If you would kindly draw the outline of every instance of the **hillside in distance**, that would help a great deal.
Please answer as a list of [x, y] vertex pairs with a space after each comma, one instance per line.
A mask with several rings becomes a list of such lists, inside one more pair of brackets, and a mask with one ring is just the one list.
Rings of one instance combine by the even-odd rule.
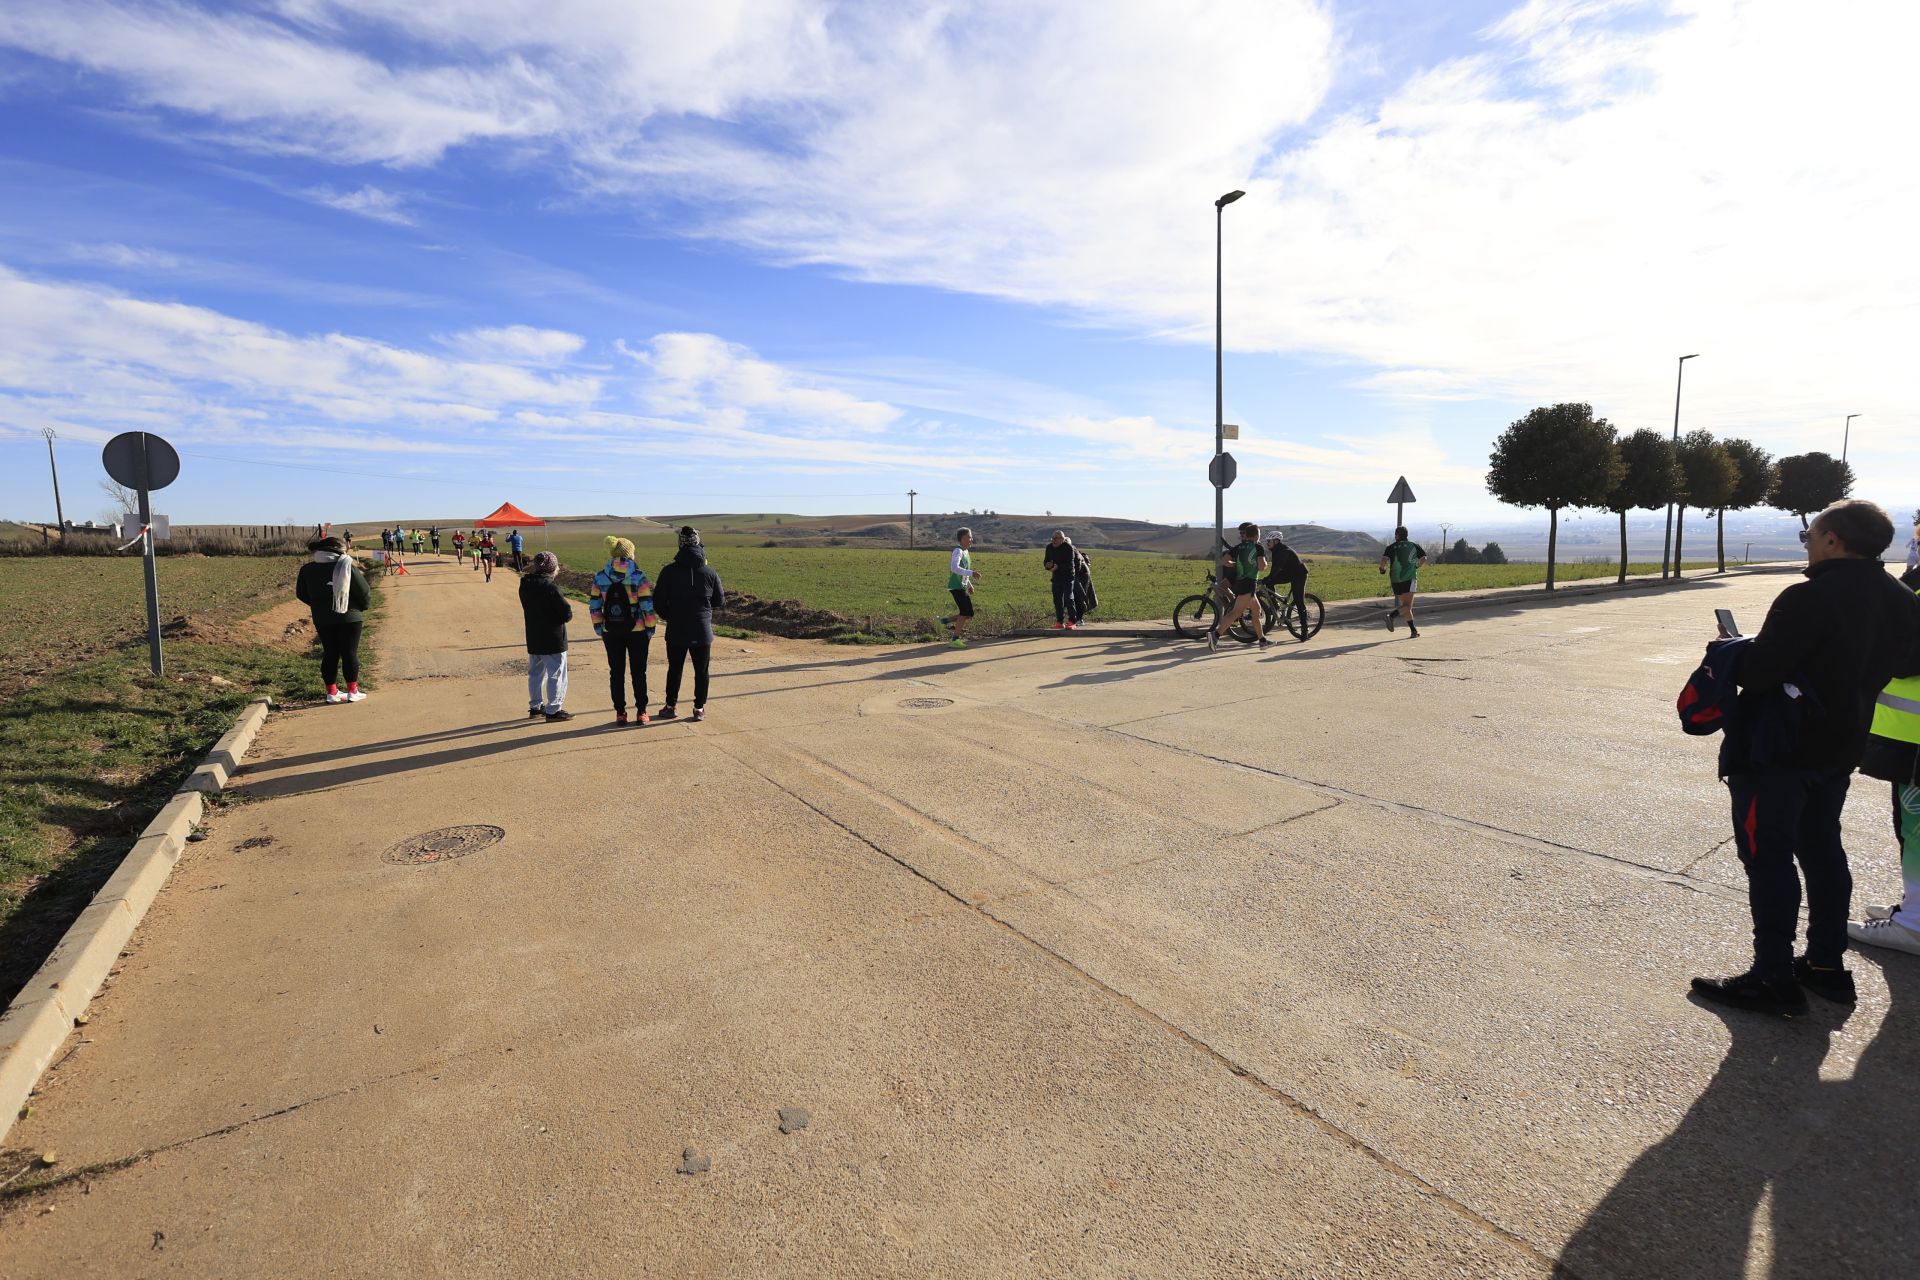
[[[912, 541], [919, 546], [948, 543], [958, 528], [969, 527], [981, 549], [1009, 550], [1044, 547], [1055, 530], [1061, 530], [1082, 550], [1139, 552], [1179, 556], [1205, 556], [1212, 529], [1113, 517], [1008, 514], [1007, 513], [916, 513]], [[864, 545], [880, 547], [909, 546], [907, 513], [824, 516], [709, 514], [651, 516], [660, 525], [692, 524], [707, 532], [757, 536], [780, 545]], [[1303, 553], [1365, 557], [1378, 556], [1382, 543], [1367, 533], [1292, 524], [1277, 526], [1290, 544]]]

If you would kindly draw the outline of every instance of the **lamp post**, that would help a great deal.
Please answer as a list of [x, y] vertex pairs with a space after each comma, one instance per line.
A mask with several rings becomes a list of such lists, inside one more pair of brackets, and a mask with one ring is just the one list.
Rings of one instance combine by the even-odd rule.
[[[1668, 578], [1669, 574], [1673, 526], [1674, 504], [1670, 501], [1667, 507], [1666, 520], [1666, 529], [1663, 540], [1662, 579]], [[1678, 357], [1676, 381], [1676, 399], [1672, 440], [1676, 448], [1680, 411], [1681, 389], [1685, 361], [1697, 357], [1699, 352]], [[1673, 565], [1673, 573], [1677, 577], [1679, 566]]]
[[1850, 433], [1850, 424], [1853, 419], [1864, 415], [1856, 413], [1847, 415], [1843, 428], [1843, 445], [1842, 462], [1846, 462]]
[[[1216, 371], [1215, 459], [1224, 452], [1223, 341], [1223, 209], [1246, 194], [1241, 190], [1233, 190], [1215, 200], [1216, 214]], [[1209, 555], [1209, 561], [1217, 561], [1224, 541], [1224, 488], [1215, 483], [1215, 540]]]
[[42, 433], [47, 443], [54, 495], [56, 504], [56, 523], [62, 535], [62, 550], [64, 550], [65, 536], [64, 514], [59, 491], [57, 466], [53, 444], [56, 434], [52, 427], [42, 428]]
[[915, 549], [914, 530], [914, 507], [917, 491], [909, 490], [907, 494], [910, 506], [909, 523], [909, 550]]

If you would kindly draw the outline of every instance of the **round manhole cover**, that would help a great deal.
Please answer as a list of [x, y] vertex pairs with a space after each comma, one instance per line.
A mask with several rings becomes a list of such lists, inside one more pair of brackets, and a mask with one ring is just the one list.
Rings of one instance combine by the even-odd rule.
[[934, 697], [907, 698], [899, 704], [903, 709], [920, 710], [929, 710], [943, 708], [953, 705], [953, 699]]
[[383, 856], [390, 862], [406, 864], [434, 864], [457, 858], [492, 845], [504, 837], [505, 829], [492, 825], [464, 825], [440, 829], [409, 838], [390, 848]]

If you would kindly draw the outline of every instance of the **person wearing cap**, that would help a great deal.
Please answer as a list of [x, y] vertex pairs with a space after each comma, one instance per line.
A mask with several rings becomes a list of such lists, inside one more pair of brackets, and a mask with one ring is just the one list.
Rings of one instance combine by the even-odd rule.
[[609, 555], [606, 565], [596, 571], [589, 594], [589, 609], [595, 633], [603, 640], [609, 669], [609, 688], [617, 724], [627, 724], [626, 673], [630, 671], [637, 724], [648, 725], [646, 669], [651, 638], [657, 622], [652, 585], [636, 561], [632, 541], [610, 534], [606, 539]]
[[1280, 586], [1284, 585], [1288, 588], [1293, 605], [1297, 608], [1301, 606], [1304, 599], [1309, 570], [1299, 556], [1284, 540], [1284, 535], [1277, 530], [1266, 541], [1269, 569], [1266, 585], [1277, 594]]
[[568, 685], [568, 639], [566, 629], [574, 611], [557, 584], [558, 559], [552, 552], [544, 551], [535, 556], [529, 571], [520, 580], [518, 592], [523, 611], [528, 659], [529, 718], [543, 717], [549, 722], [564, 722], [574, 717], [563, 708]]
[[[308, 605], [322, 652], [321, 667], [327, 703], [360, 702], [367, 696], [358, 686], [359, 663], [357, 653], [366, 610], [370, 603], [370, 586], [361, 570], [346, 553], [343, 540], [328, 535], [307, 544], [313, 558], [299, 569], [295, 587], [296, 599]], [[343, 691], [338, 680], [343, 674], [347, 684]]]
[[665, 699], [658, 718], [663, 720], [675, 718], [684, 664], [691, 658], [694, 675], [694, 704], [691, 720], [703, 721], [709, 689], [709, 666], [713, 638], [712, 610], [725, 608], [724, 591], [719, 575], [707, 564], [698, 530], [683, 525], [678, 532], [678, 547], [674, 559], [659, 572], [652, 598], [656, 612], [666, 626], [667, 681]]

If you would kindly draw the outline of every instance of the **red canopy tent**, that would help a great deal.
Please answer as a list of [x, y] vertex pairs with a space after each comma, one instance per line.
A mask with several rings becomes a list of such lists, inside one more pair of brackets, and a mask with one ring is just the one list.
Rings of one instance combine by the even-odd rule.
[[543, 526], [547, 523], [544, 520], [526, 513], [510, 502], [502, 504], [499, 508], [488, 516], [476, 522], [476, 527], [487, 528], [529, 527]]

